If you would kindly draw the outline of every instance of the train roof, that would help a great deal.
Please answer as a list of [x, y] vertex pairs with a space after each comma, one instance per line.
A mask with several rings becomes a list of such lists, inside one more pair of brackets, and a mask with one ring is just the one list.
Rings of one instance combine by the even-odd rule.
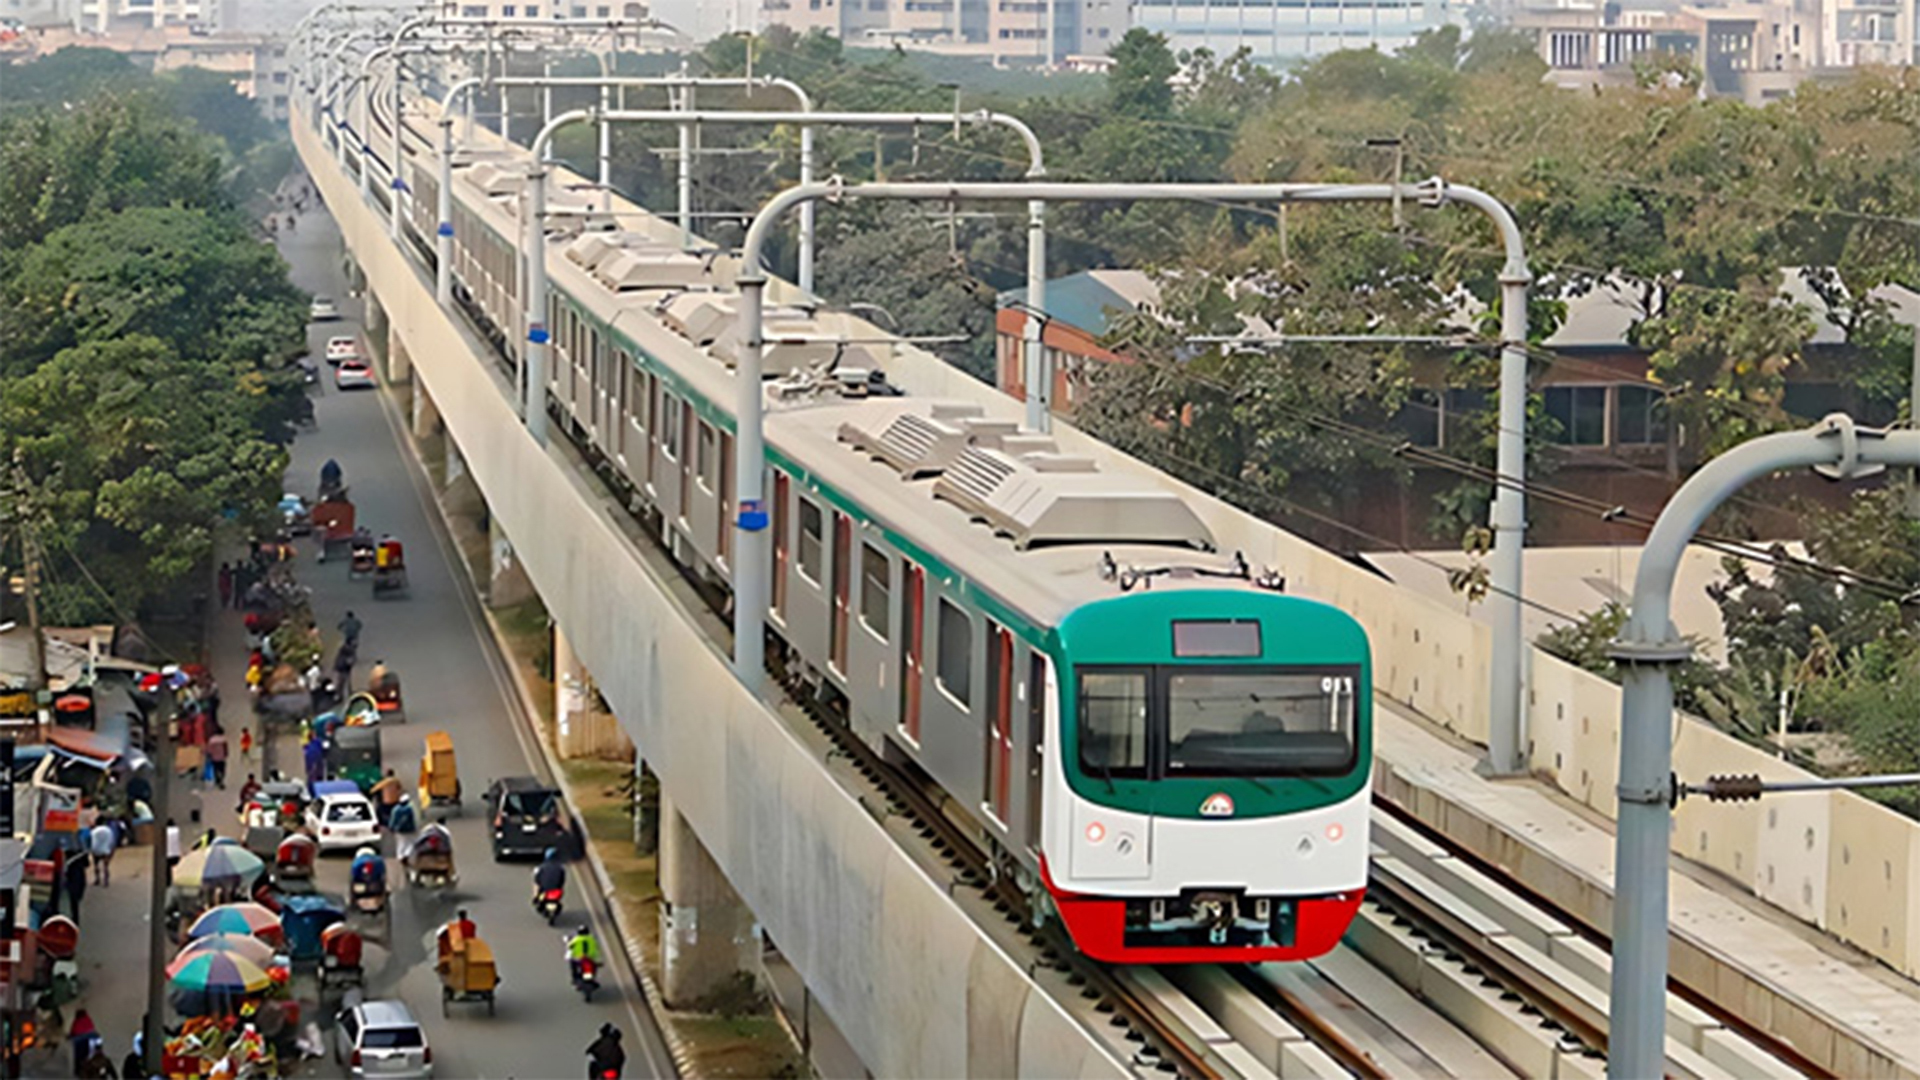
[[[1273, 586], [1280, 576], [1333, 603], [1365, 573], [1339, 557], [1142, 463], [1057, 419], [1041, 442], [1019, 433], [1025, 405], [857, 316], [832, 311], [791, 283], [774, 278], [767, 291], [769, 374], [820, 372], [822, 354], [878, 371], [902, 396], [847, 398], [829, 391], [792, 393], [795, 381], [768, 383], [767, 436], [770, 451], [800, 465], [803, 476], [838, 492], [907, 544], [919, 548], [1042, 627], [1056, 626], [1065, 613], [1082, 604], [1121, 594], [1111, 569], [1171, 569], [1151, 582], [1153, 588]], [[549, 231], [550, 284], [671, 369], [675, 379], [732, 415], [736, 255], [712, 247], [683, 251], [678, 226], [616, 195], [611, 215], [561, 217]], [[484, 164], [455, 169], [455, 190], [503, 238], [520, 235], [514, 185], [501, 181], [498, 135], [476, 128], [475, 137], [495, 144]], [[888, 432], [903, 419], [964, 430], [960, 445], [929, 448], [950, 458], [937, 469], [902, 470], [912, 440]], [[1186, 572], [1231, 570], [1243, 560], [1251, 581]], [[548, 166], [563, 176], [552, 188], [580, 182], [563, 167]], [[1408, 593], [1406, 603], [1420, 607], [1433, 602]]]

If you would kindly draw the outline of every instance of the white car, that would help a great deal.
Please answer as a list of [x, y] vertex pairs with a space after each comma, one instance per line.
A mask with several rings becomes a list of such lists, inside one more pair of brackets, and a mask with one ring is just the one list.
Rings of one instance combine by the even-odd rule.
[[336, 1060], [350, 1069], [350, 1075], [358, 1080], [365, 1078], [424, 1080], [433, 1076], [432, 1053], [423, 1030], [403, 1002], [394, 1000], [377, 1000], [356, 1005], [340, 1012], [335, 1053]]
[[335, 381], [338, 389], [372, 389], [376, 385], [374, 376], [368, 364], [362, 359], [348, 359], [339, 364], [335, 371]]
[[378, 846], [378, 828], [375, 810], [370, 800], [360, 793], [327, 793], [309, 803], [306, 814], [307, 824], [321, 852], [341, 849], [356, 850], [363, 846]]
[[339, 319], [341, 314], [336, 304], [332, 299], [322, 296], [315, 296], [310, 303], [310, 321], [330, 321]]
[[337, 336], [329, 339], [326, 348], [326, 359], [331, 364], [337, 365], [346, 360], [360, 358], [357, 339], [352, 336]]

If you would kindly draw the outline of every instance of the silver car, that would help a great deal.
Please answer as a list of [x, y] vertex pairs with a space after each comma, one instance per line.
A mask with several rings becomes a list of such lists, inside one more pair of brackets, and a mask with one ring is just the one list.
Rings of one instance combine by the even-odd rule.
[[378, 1000], [362, 1003], [342, 1012], [339, 1017], [335, 1056], [356, 1080], [375, 1078], [382, 1080], [427, 1080], [433, 1076], [432, 1054], [424, 1032], [404, 1003], [396, 1000]]
[[341, 314], [336, 304], [332, 299], [322, 296], [315, 296], [310, 303], [310, 320], [315, 322], [336, 320], [340, 318]]

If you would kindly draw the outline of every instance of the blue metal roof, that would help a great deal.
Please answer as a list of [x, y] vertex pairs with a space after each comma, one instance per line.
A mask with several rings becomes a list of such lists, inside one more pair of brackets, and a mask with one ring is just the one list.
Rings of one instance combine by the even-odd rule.
[[[1044, 310], [1051, 320], [1070, 325], [1099, 338], [1107, 332], [1111, 320], [1110, 311], [1127, 312], [1133, 310], [1133, 304], [1119, 293], [1093, 276], [1093, 272], [1082, 272], [1047, 281]], [[998, 303], [1001, 308], [1023, 305], [1028, 291], [1023, 288], [1000, 293]]]

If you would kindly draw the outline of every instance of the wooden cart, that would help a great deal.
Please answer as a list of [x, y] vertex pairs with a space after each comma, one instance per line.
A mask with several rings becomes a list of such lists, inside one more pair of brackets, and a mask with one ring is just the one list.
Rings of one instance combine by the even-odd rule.
[[483, 940], [461, 936], [457, 927], [449, 926], [441, 930], [438, 937], [440, 954], [437, 968], [442, 984], [443, 1016], [448, 1015], [451, 1003], [485, 1001], [490, 1016], [495, 1014], [495, 989], [499, 981], [494, 957], [489, 946]]

